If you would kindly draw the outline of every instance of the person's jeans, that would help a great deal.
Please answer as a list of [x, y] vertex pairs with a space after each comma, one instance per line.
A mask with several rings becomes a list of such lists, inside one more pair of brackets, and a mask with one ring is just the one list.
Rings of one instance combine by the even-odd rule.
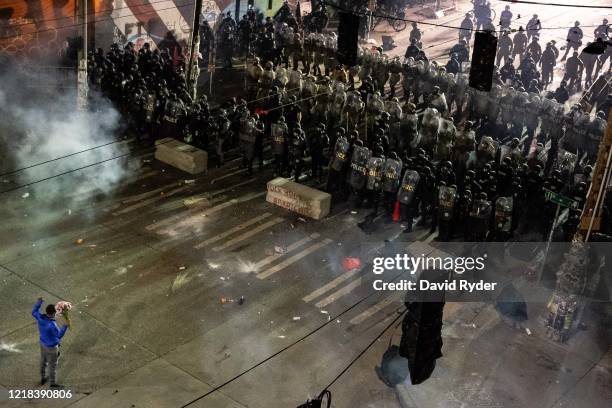
[[49, 366], [49, 380], [50, 384], [55, 384], [56, 376], [56, 370], [57, 364], [59, 357], [59, 346], [52, 347], [48, 347], [41, 344], [41, 367], [40, 365], [41, 373], [41, 379], [44, 379], [45, 377], [47, 365]]

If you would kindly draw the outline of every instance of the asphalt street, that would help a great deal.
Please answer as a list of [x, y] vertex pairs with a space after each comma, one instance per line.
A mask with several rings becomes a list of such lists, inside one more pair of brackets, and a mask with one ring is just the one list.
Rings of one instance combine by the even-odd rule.
[[[331, 214], [320, 222], [306, 219], [265, 202], [266, 183], [273, 177], [271, 167], [248, 177], [237, 157], [197, 178], [155, 161], [152, 150], [125, 141], [16, 173], [6, 174], [12, 167], [0, 164], [0, 309], [0, 407], [169, 407], [244, 408], [295, 407], [321, 391], [404, 310], [401, 294], [373, 291], [370, 260], [384, 249], [385, 238], [398, 246], [433, 251], [435, 235], [423, 229], [404, 235], [400, 224], [378, 222], [366, 232], [358, 226], [369, 210], [354, 211], [342, 202], [333, 206]], [[446, 304], [443, 354], [431, 379], [417, 387], [406, 382], [390, 389], [378, 377], [375, 370], [390, 342], [398, 343], [401, 330], [393, 324], [331, 388], [335, 407], [488, 407], [603, 407], [612, 403], [610, 332], [589, 322], [597, 319], [586, 312], [586, 328], [562, 346], [544, 336], [545, 303], [529, 304], [529, 332], [509, 327], [498, 315], [491, 302]], [[62, 342], [58, 381], [74, 393], [72, 399], [42, 400], [9, 399], [9, 390], [38, 389], [38, 332], [30, 311], [39, 295], [48, 303], [66, 299], [74, 304], [73, 325]], [[571, 19], [595, 25], [604, 17], [584, 9], [560, 9], [548, 16], [541, 12], [542, 24], [566, 26]], [[454, 45], [455, 31], [426, 29], [424, 43], [435, 44], [427, 55]], [[347, 271], [341, 266], [345, 257], [359, 257], [363, 267]], [[528, 19], [533, 6], [512, 4]], [[462, 13], [441, 20], [459, 25]], [[403, 43], [410, 30], [397, 34], [396, 42]], [[553, 34], [562, 40], [566, 30], [558, 29]], [[403, 54], [405, 45], [395, 50]]]
[[[155, 161], [149, 149], [138, 148], [128, 156], [106, 162], [105, 170], [95, 166], [2, 194], [3, 221], [0, 234], [0, 305], [4, 311], [0, 328], [0, 405], [10, 407], [33, 406], [116, 407], [277, 407], [296, 406], [325, 387], [364, 347], [377, 337], [402, 308], [401, 295], [372, 290], [373, 275], [367, 262], [384, 248], [384, 238], [406, 246], [421, 245], [425, 252], [435, 236], [423, 230], [401, 235], [401, 225], [379, 223], [366, 233], [356, 225], [366, 216], [339, 203], [324, 221], [307, 220], [265, 202], [265, 183], [272, 177], [270, 168], [249, 178], [235, 160], [196, 178]], [[431, 381], [417, 387], [401, 385], [392, 390], [384, 385], [374, 372], [392, 336], [397, 344], [400, 330], [393, 326], [332, 388], [335, 407], [470, 406], [488, 400], [487, 406], [533, 406], [558, 407], [580, 400], [579, 407], [600, 406], [610, 399], [610, 353], [599, 341], [601, 333], [594, 329], [581, 333], [573, 343], [562, 347], [539, 335], [537, 317], [531, 322], [532, 336], [503, 324], [490, 304], [485, 303], [447, 304], [444, 355]], [[49, 302], [64, 299], [75, 305], [73, 326], [63, 340], [59, 374], [62, 383], [75, 394], [71, 400], [8, 400], [9, 389], [37, 389], [38, 335], [29, 311], [39, 295]], [[38, 179], [54, 169], [33, 169], [0, 178], [4, 191]], [[361, 258], [362, 268], [346, 272], [340, 264], [345, 256]], [[95, 157], [114, 157], [123, 150], [112, 145]], [[109, 184], [104, 171], [120, 172], [122, 177]], [[544, 312], [544, 305], [534, 305], [534, 317]], [[595, 391], [587, 401], [581, 395]]]

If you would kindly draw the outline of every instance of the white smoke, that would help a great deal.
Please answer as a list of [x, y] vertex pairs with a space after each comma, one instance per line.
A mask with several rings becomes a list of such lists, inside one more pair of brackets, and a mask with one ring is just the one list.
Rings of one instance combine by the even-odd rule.
[[[0, 187], [2, 191], [29, 183], [33, 184], [18, 191], [19, 195], [30, 193], [35, 198], [53, 201], [61, 200], [65, 204], [92, 194], [110, 194], [131, 169], [126, 158], [112, 159], [128, 153], [127, 142], [111, 143], [120, 137], [120, 115], [110, 102], [93, 94], [88, 111], [78, 111], [76, 89], [58, 89], [51, 86], [62, 81], [50, 75], [37, 80], [35, 84], [28, 83], [31, 79], [20, 70], [14, 69], [0, 76], [0, 117], [4, 118], [0, 126], [0, 146], [5, 153], [5, 164], [0, 164], [0, 173], [11, 173], [4, 176]], [[75, 153], [106, 144], [108, 145], [81, 153]], [[51, 85], [47, 87], [40, 86], [41, 82]], [[51, 160], [51, 162], [36, 166], [34, 165]], [[53, 160], [67, 155], [71, 156], [57, 160]], [[15, 172], [26, 167], [30, 168]], [[35, 183], [46, 178], [50, 179]]]

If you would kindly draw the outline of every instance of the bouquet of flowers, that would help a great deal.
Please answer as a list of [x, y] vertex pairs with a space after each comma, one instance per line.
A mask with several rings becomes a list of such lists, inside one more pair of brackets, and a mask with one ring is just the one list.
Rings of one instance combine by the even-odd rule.
[[66, 315], [68, 311], [72, 309], [72, 307], [73, 307], [71, 303], [66, 301], [58, 301], [55, 306], [56, 312], [57, 313], [64, 315]]

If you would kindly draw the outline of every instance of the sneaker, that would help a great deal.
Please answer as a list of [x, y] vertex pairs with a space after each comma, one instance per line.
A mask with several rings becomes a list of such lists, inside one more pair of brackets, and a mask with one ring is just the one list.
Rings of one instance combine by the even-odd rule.
[[40, 386], [41, 384], [41, 386], [46, 384], [48, 380], [48, 378], [46, 377], [41, 377]]
[[64, 386], [56, 383], [52, 383], [54, 384], [50, 384], [50, 388], [64, 388]]

